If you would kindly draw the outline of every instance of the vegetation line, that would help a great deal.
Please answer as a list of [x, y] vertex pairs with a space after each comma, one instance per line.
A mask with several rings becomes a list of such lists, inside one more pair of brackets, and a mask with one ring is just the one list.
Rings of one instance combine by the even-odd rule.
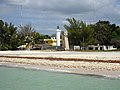
[[[83, 21], [77, 20], [74, 18], [68, 18], [65, 20], [69, 23], [64, 25], [64, 28], [68, 33], [69, 34], [64, 37], [68, 37], [69, 45], [70, 45], [70, 49], [73, 50], [72, 46], [73, 47], [76, 46], [80, 46], [82, 50], [85, 50], [87, 46], [92, 45], [98, 45], [113, 46], [119, 50], [120, 46], [120, 26], [113, 24], [108, 21], [99, 21], [93, 24], [87, 24]], [[17, 28], [14, 24], [5, 22], [2, 20], [0, 20], [0, 50], [10, 50], [27, 49], [41, 49], [42, 46], [42, 49], [46, 48], [50, 46], [55, 46], [51, 44], [48, 44], [48, 41], [45, 41], [45, 39], [49, 39], [56, 36], [54, 33], [51, 36], [47, 35], [40, 34], [40, 32], [35, 31], [35, 27], [34, 29], [31, 24], [19, 26]], [[61, 38], [65, 36], [63, 35], [65, 34], [61, 33]], [[93, 50], [94, 49], [88, 48], [91, 50]], [[51, 43], [53, 43], [52, 41]]]
[[77, 61], [90, 62], [96, 62], [109, 63], [120, 63], [120, 60], [101, 60], [87, 59], [73, 58], [61, 58], [47, 57], [28, 57], [24, 56], [26, 57], [18, 56], [0, 56], [0, 57], [7, 58], [19, 58], [32, 59], [44, 59], [52, 61]]

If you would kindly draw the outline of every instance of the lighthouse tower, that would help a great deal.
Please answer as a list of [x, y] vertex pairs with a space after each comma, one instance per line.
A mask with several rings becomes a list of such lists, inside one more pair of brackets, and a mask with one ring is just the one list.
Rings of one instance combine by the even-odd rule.
[[60, 37], [61, 29], [60, 31], [59, 26], [57, 26], [56, 34], [56, 38], [57, 42], [56, 41], [56, 46], [60, 46]]

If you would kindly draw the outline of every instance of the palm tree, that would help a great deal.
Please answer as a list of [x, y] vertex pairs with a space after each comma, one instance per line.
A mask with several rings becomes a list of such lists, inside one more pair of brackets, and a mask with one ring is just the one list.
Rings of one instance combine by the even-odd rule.
[[94, 42], [93, 37], [93, 31], [91, 27], [89, 26], [91, 25], [87, 25], [82, 21], [80, 22], [79, 20], [75, 20], [74, 18], [70, 19], [67, 19], [67, 20], [69, 23], [69, 25], [64, 25], [64, 27], [68, 32], [68, 38], [70, 42], [70, 45], [79, 45], [84, 47], [88, 45], [89, 44], [93, 43]]
[[74, 18], [70, 19], [68, 19], [70, 18], [66, 19], [69, 23], [69, 25], [64, 25], [64, 27], [68, 32], [68, 38], [70, 42], [70, 45], [80, 45], [81, 41], [80, 37], [81, 31], [81, 27], [80, 29], [81, 24], [80, 21], [75, 20]]
[[12, 23], [8, 24], [7, 22], [3, 22], [1, 19], [0, 24], [0, 50], [5, 50], [12, 49], [16, 49], [18, 44], [18, 42], [17, 39], [18, 41], [17, 32], [16, 34], [17, 27], [15, 27]]
[[23, 26], [19, 26], [19, 29], [18, 34], [21, 39], [21, 44], [26, 44], [27, 42], [28, 47], [34, 44], [34, 38], [33, 37], [36, 32], [35, 33], [33, 26], [32, 28], [31, 24]]

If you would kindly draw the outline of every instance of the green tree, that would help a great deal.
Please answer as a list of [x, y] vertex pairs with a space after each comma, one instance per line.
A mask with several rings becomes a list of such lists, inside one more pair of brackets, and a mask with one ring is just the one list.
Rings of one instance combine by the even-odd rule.
[[4, 28], [4, 23], [1, 19], [0, 21], [0, 51], [2, 49], [4, 42], [4, 40], [3, 40], [5, 36], [4, 33], [5, 35]]
[[94, 41], [93, 34], [93, 30], [90, 25], [86, 25], [83, 21], [80, 22], [79, 20], [75, 20], [74, 18], [70, 19], [67, 19], [67, 20], [69, 23], [69, 25], [64, 25], [64, 27], [68, 32], [68, 38], [71, 46], [72, 45], [76, 45], [87, 46], [89, 44], [90, 44], [94, 43], [95, 39]]
[[18, 40], [17, 31], [16, 32], [17, 28], [18, 27], [15, 27], [12, 23], [8, 24], [7, 22], [2, 22], [4, 21], [0, 20], [0, 41], [1, 45], [0, 46], [0, 50], [8, 50], [9, 49], [10, 50], [17, 49], [18, 43], [17, 44]]
[[94, 33], [94, 29], [92, 29], [91, 25], [86, 25], [85, 23], [81, 22], [81, 27], [82, 31], [80, 37], [81, 35], [82, 43], [83, 45], [80, 46], [86, 46], [91, 44], [95, 44]]
[[82, 31], [81, 28], [81, 22], [74, 19], [75, 18], [69, 19], [70, 18], [66, 19], [69, 23], [69, 25], [64, 25], [64, 27], [68, 32], [68, 37], [70, 45], [73, 45], [71, 46], [76, 45], [80, 45], [81, 43], [81, 36], [80, 35]]
[[96, 44], [109, 45], [110, 45], [110, 42], [112, 38], [112, 34], [113, 28], [112, 30], [111, 25], [109, 21], [100, 21], [96, 23], [94, 29], [95, 29], [94, 34], [96, 40]]
[[40, 44], [40, 41], [41, 37], [40, 33], [36, 32], [35, 32], [33, 36], [33, 37], [35, 44]]
[[120, 48], [120, 27], [118, 25], [116, 28], [112, 33], [112, 38], [110, 42], [111, 44], [117, 46], [115, 47]]
[[33, 36], [35, 33], [34, 28], [30, 25], [32, 24], [27, 24], [29, 25], [19, 26], [18, 33], [19, 37], [21, 40], [21, 44], [25, 44], [28, 43], [28, 44], [32, 42], [33, 44], [34, 41]]
[[43, 35], [38, 32], [37, 33], [31, 25], [30, 23], [29, 25], [19, 26], [18, 33], [19, 37], [21, 40], [21, 46], [23, 44], [27, 44], [29, 48], [29, 46], [34, 46], [36, 44], [40, 44], [40, 39], [45, 39], [50, 38], [49, 35]]
[[94, 28], [94, 37], [96, 41], [96, 44], [109, 45], [114, 45], [118, 48], [120, 48], [120, 27], [118, 26], [115, 25], [117, 24], [110, 24], [110, 22], [108, 21], [101, 21], [97, 22], [94, 26], [93, 24]]

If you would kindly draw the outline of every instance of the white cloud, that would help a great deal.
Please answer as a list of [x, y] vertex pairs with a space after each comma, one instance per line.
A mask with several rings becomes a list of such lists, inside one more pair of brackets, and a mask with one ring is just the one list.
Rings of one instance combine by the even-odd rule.
[[28, 1], [30, 0], [1, 0], [0, 2], [5, 4], [12, 5], [24, 5], [28, 4]]
[[[13, 21], [16, 21], [17, 23], [17, 17], [18, 16], [20, 17], [20, 9], [21, 11], [20, 5], [22, 5], [22, 9], [24, 21], [26, 20], [26, 22], [32, 22], [33, 25], [37, 27], [37, 30], [45, 31], [43, 30], [44, 28], [46, 31], [47, 32], [53, 29], [54, 27], [55, 29], [57, 24], [58, 25], [63, 26], [64, 23], [66, 23], [66, 18], [70, 18], [74, 17], [77, 19], [85, 21], [89, 23], [100, 20], [110, 20], [111, 22], [120, 23], [119, 20], [120, 22], [119, 16], [120, 18], [120, 3], [117, 2], [120, 0], [116, 1], [118, 0], [0, 0], [0, 7], [1, 8], [0, 11], [2, 12], [2, 16], [4, 14], [7, 18], [7, 14], [12, 13], [13, 13], [12, 16], [14, 16], [16, 19]], [[3, 5], [7, 5], [6, 7]], [[13, 14], [18, 14], [16, 15]], [[1, 12], [0, 14], [1, 16]]]

